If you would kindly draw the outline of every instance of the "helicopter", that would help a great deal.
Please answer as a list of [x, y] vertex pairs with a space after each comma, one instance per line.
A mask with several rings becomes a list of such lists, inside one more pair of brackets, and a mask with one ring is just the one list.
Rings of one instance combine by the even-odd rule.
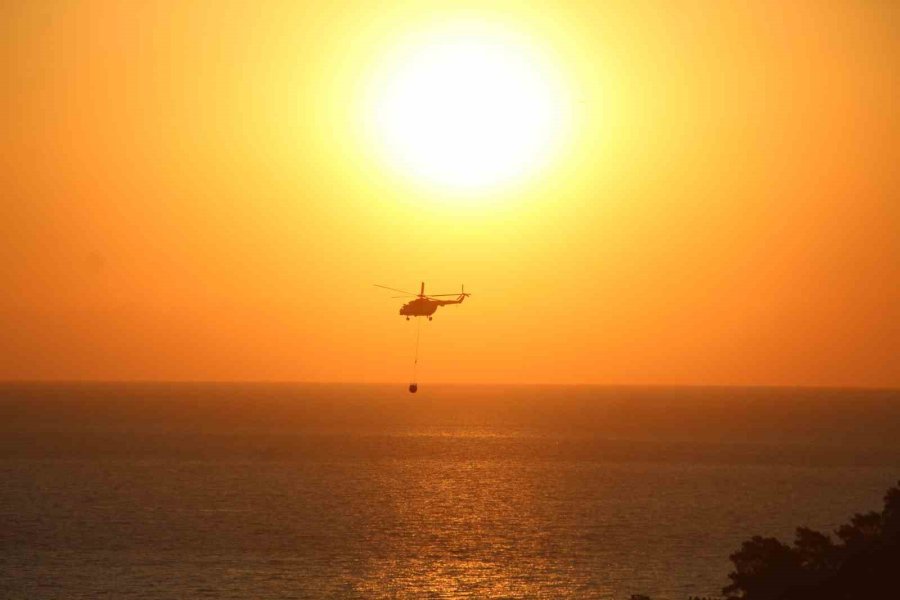
[[[375, 284], [375, 287], [386, 289], [404, 294], [404, 296], [394, 296], [397, 298], [409, 296], [413, 296], [416, 298], [408, 302], [400, 308], [399, 314], [408, 320], [412, 317], [426, 316], [429, 321], [433, 319], [432, 315], [436, 312], [437, 308], [441, 306], [453, 304], [461, 304], [466, 297], [471, 295], [464, 292], [464, 284], [461, 288], [461, 292], [457, 294], [442, 294], [426, 295], [424, 292], [424, 283], [422, 281], [419, 294], [415, 294], [397, 289]], [[448, 296], [456, 296], [456, 300], [438, 300], [437, 297], [446, 297]]]

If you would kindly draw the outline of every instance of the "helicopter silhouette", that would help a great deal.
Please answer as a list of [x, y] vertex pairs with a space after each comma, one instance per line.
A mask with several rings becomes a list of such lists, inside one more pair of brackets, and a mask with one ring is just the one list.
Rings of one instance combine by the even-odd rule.
[[[461, 304], [465, 298], [472, 294], [465, 293], [463, 285], [459, 294], [444, 294], [426, 295], [424, 292], [424, 283], [422, 281], [419, 294], [415, 294], [397, 289], [375, 284], [375, 287], [386, 289], [404, 294], [404, 296], [395, 296], [395, 298], [413, 296], [416, 298], [408, 302], [400, 308], [399, 314], [408, 320], [412, 317], [428, 317], [428, 320], [433, 320], [432, 316], [440, 306], [455, 304]], [[438, 300], [437, 297], [446, 297], [448, 296], [457, 296], [456, 300]]]

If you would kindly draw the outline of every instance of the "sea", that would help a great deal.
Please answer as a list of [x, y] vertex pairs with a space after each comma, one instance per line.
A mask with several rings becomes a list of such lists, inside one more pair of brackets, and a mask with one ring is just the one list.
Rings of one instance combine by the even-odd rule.
[[153, 598], [577, 598], [624, 599], [639, 593], [657, 600], [719, 595], [732, 567], [728, 557], [755, 534], [791, 542], [798, 525], [831, 532], [855, 513], [881, 509], [884, 492], [900, 480], [900, 391], [802, 388], [505, 386], [420, 385], [417, 395], [402, 385], [215, 383], [0, 383], [0, 599]]

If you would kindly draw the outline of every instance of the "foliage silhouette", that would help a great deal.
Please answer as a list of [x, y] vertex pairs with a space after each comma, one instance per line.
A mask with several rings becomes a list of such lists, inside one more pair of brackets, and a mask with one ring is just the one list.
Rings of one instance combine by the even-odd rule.
[[855, 515], [835, 532], [841, 543], [835, 544], [829, 536], [804, 527], [798, 527], [793, 547], [788, 546], [773, 538], [755, 537], [744, 543], [739, 551], [730, 556], [736, 570], [729, 574], [732, 583], [722, 590], [727, 597], [745, 600], [847, 600], [861, 598], [900, 597], [900, 485], [889, 489], [884, 498], [883, 511]]
[[[835, 533], [840, 542], [836, 543], [827, 535], [805, 527], [797, 528], [793, 546], [788, 546], [775, 538], [756, 536], [744, 542], [739, 550], [730, 556], [735, 570], [728, 575], [732, 582], [721, 591], [730, 600], [873, 600], [879, 598], [900, 598], [900, 481], [897, 486], [890, 488], [884, 497], [884, 507], [882, 511], [854, 515], [847, 524], [840, 526]], [[647, 596], [633, 595], [630, 600], [651, 600]], [[712, 599], [690, 598], [687, 600], [708, 600]]]

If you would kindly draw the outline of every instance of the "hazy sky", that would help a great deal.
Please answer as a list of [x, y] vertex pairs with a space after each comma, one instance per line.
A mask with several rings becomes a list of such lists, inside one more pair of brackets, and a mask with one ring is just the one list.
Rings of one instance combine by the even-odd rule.
[[[416, 324], [396, 315], [401, 302], [371, 284], [454, 293], [462, 282], [473, 295], [463, 305], [441, 308], [432, 323], [423, 323], [420, 379], [433, 381], [851, 385], [900, 386], [900, 93], [900, 4], [893, 2], [650, 2], [492, 3], [489, 11], [471, 3], [207, 2], [5, 2], [0, 5], [0, 162], [0, 379], [261, 379], [339, 381], [403, 381], [410, 373]], [[485, 117], [474, 133], [453, 120], [463, 104]], [[474, 32], [475, 45], [443, 44], [446, 31]], [[500, 182], [483, 182], [466, 169], [505, 174]], [[477, 58], [454, 63], [460, 46]], [[481, 131], [506, 132], [498, 139], [481, 139]], [[447, 161], [418, 164], [444, 151]]]

